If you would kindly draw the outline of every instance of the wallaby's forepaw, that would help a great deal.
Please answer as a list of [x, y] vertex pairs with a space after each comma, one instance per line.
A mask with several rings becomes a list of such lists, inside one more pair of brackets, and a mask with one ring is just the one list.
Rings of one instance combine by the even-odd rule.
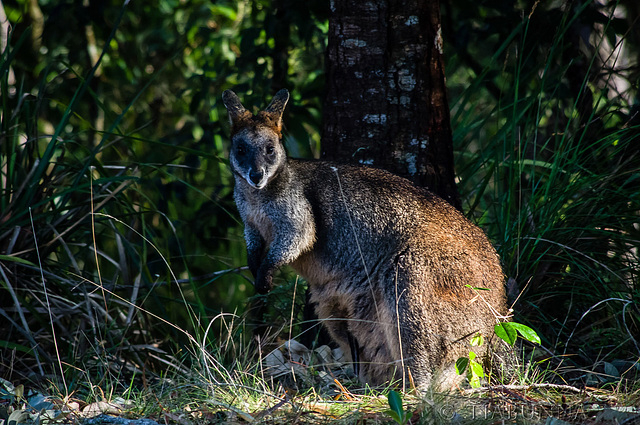
[[261, 258], [258, 256], [249, 256], [248, 259], [248, 266], [251, 273], [256, 281], [259, 273], [259, 269], [261, 261]]
[[266, 294], [272, 289], [273, 283], [273, 278], [272, 273], [268, 272], [264, 272], [263, 270], [258, 270], [257, 276], [255, 280], [255, 287], [256, 291], [260, 294]]

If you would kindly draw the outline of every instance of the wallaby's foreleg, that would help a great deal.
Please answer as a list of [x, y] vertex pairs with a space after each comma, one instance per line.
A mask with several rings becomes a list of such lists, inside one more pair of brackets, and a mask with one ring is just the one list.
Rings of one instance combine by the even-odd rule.
[[273, 274], [281, 266], [292, 263], [302, 254], [310, 250], [315, 242], [315, 227], [312, 221], [309, 217], [303, 215], [303, 220], [298, 215], [298, 220], [284, 220], [276, 225], [279, 229], [286, 229], [286, 231], [276, 232], [276, 237], [269, 247], [269, 249], [258, 269], [255, 286], [259, 293], [266, 293], [272, 288], [273, 282]]
[[246, 225], [244, 233], [247, 250], [247, 260], [249, 269], [254, 277], [257, 278], [259, 268], [264, 254], [265, 242], [257, 229], [249, 225]]

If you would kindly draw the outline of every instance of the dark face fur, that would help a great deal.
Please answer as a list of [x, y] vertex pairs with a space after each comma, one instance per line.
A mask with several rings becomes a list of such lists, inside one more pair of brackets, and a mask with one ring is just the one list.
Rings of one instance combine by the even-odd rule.
[[272, 128], [265, 126], [248, 126], [239, 130], [232, 138], [232, 145], [230, 153], [230, 161], [233, 172], [255, 189], [262, 189], [277, 175], [281, 165], [286, 161], [286, 154], [278, 135]]
[[231, 125], [232, 143], [230, 154], [230, 162], [234, 174], [255, 189], [263, 189], [275, 177], [286, 160], [286, 153], [281, 141], [282, 114], [289, 98], [288, 90], [281, 90], [276, 94], [268, 107], [256, 115], [252, 114], [244, 108], [236, 94], [228, 90], [223, 93], [223, 101], [228, 111]]

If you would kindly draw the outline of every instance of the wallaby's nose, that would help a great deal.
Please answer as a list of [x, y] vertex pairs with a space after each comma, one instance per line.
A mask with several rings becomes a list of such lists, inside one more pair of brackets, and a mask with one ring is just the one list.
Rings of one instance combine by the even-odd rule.
[[262, 181], [264, 174], [265, 173], [261, 170], [251, 170], [249, 174], [250, 181], [257, 185]]

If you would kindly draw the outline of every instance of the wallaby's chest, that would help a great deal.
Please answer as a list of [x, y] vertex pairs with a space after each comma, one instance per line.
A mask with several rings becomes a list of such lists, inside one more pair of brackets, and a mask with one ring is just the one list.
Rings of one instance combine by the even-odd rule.
[[244, 224], [252, 227], [258, 230], [264, 240], [269, 244], [274, 240], [277, 232], [282, 231], [279, 227], [278, 223], [282, 222], [283, 215], [287, 214], [275, 197], [266, 196], [261, 193], [255, 193], [238, 190], [235, 195], [237, 204]]

